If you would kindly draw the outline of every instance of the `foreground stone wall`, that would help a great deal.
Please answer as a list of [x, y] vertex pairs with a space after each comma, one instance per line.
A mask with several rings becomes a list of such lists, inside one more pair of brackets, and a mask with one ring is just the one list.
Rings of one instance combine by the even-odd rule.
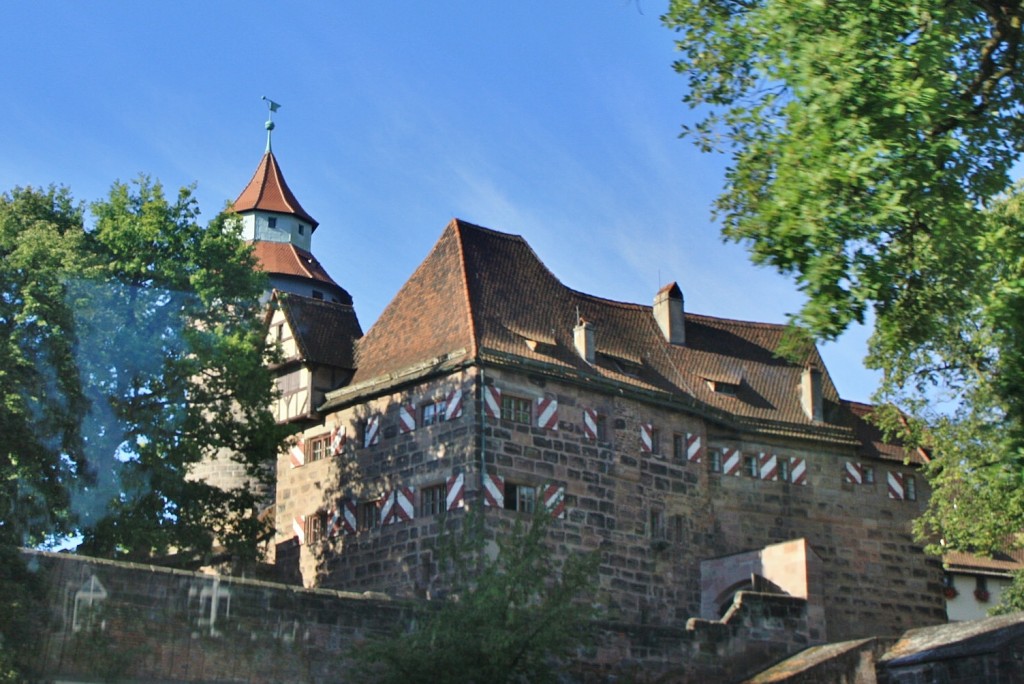
[[[346, 654], [366, 638], [413, 628], [412, 605], [378, 596], [305, 589], [285, 585], [58, 554], [26, 552], [30, 567], [42, 576], [48, 588], [48, 613], [43, 634], [38, 635], [37, 674], [44, 679], [188, 682], [350, 682]], [[691, 620], [685, 627], [663, 627], [606, 621], [597, 625], [597, 641], [566, 667], [567, 678], [578, 681], [607, 681], [629, 675], [635, 681], [707, 682], [736, 680], [804, 648], [808, 642], [805, 602], [791, 597], [741, 592], [724, 621]]]

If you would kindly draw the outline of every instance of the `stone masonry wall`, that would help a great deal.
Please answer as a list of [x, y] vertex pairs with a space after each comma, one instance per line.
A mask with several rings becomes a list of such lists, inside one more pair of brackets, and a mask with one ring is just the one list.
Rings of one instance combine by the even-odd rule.
[[[334, 683], [351, 681], [347, 653], [368, 638], [414, 628], [412, 604], [345, 592], [302, 589], [284, 585], [59, 554], [26, 552], [30, 567], [45, 578], [49, 609], [43, 633], [32, 635], [37, 648], [34, 675], [44, 681], [150, 681], [171, 682]], [[741, 592], [724, 622], [695, 620], [683, 627], [655, 627], [606, 622], [597, 625], [597, 643], [563, 668], [568, 681], [672, 681], [681, 683], [736, 680], [803, 648], [807, 641], [804, 601], [788, 597]]]
[[[581, 388], [522, 373], [487, 371], [485, 386], [499, 388], [505, 397], [557, 402], [557, 421], [545, 427], [485, 416], [477, 371], [472, 369], [441, 380], [413, 387], [326, 417], [325, 425], [305, 431], [305, 439], [347, 424], [348, 440], [341, 456], [293, 468], [283, 461], [278, 470], [278, 547], [306, 585], [384, 591], [398, 596], [430, 593], [436, 568], [432, 546], [439, 516], [416, 513], [411, 519], [295, 547], [294, 516], [329, 515], [341, 497], [365, 502], [402, 486], [411, 487], [415, 509], [422, 490], [462, 474], [463, 507], [482, 506], [495, 533], [526, 513], [483, 505], [480, 446], [485, 473], [502, 477], [507, 501], [513, 489], [563, 488], [565, 515], [551, 526], [550, 537], [557, 554], [600, 552], [600, 597], [609, 619], [645, 626], [679, 626], [701, 613], [701, 560], [759, 549], [772, 544], [805, 537], [823, 564], [827, 634], [814, 636], [816, 641], [894, 634], [911, 626], [944, 622], [940, 566], [911, 541], [910, 522], [923, 508], [928, 493], [918, 477], [918, 501], [889, 499], [885, 486], [887, 472], [914, 473], [899, 463], [871, 462], [877, 484], [850, 485], [844, 481], [845, 462], [860, 462], [853, 446], [791, 437], [753, 437], [725, 432], [690, 413], [662, 405]], [[742, 458], [764, 453], [801, 461], [806, 470], [805, 485], [762, 479], [741, 468], [734, 474], [712, 471], [709, 448], [738, 451]], [[447, 396], [455, 388], [462, 390], [463, 412], [457, 419], [404, 432], [400, 427], [400, 408]], [[678, 438], [699, 437], [705, 450], [699, 463], [674, 452]], [[358, 425], [379, 414], [380, 441], [364, 447]], [[604, 436], [593, 440], [584, 429], [584, 409], [604, 418]], [[649, 450], [643, 445], [644, 429], [659, 445]]]

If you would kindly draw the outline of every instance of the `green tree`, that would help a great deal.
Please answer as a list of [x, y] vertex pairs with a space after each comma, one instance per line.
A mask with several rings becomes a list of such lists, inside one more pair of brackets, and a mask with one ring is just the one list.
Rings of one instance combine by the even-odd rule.
[[73, 314], [67, 303], [63, 275], [76, 268], [83, 246], [82, 208], [75, 204], [67, 191], [51, 188], [45, 192], [18, 189], [0, 199], [0, 401], [0, 546], [40, 543], [49, 535], [69, 534], [72, 530], [68, 507], [71, 482], [85, 466], [84, 447], [80, 427], [87, 407], [74, 361], [76, 342]]
[[377, 682], [557, 682], [559, 662], [572, 655], [585, 643], [596, 609], [586, 602], [596, 585], [597, 555], [570, 554], [564, 561], [556, 561], [548, 545], [549, 516], [540, 510], [527, 526], [517, 520], [510, 533], [497, 536], [495, 555], [486, 540], [483, 516], [472, 514], [459, 521], [465, 526], [456, 531], [450, 526], [457, 521], [450, 519], [439, 542], [438, 559], [446, 578], [447, 590], [445, 599], [419, 606], [411, 632], [372, 640], [353, 651], [362, 680]]
[[96, 224], [86, 229], [83, 212], [66, 190], [16, 189], [0, 198], [0, 326], [4, 327], [0, 381], [4, 402], [0, 420], [0, 486], [4, 487], [0, 535], [5, 543], [39, 543], [49, 537], [81, 534], [84, 552], [141, 558], [174, 550], [202, 557], [216, 538], [241, 555], [253, 556], [260, 525], [256, 517], [257, 493], [251, 490], [223, 491], [188, 476], [191, 468], [202, 459], [225, 453], [245, 465], [254, 479], [266, 478], [275, 458], [280, 435], [270, 413], [272, 381], [264, 366], [268, 358], [258, 301], [266, 285], [240, 235], [239, 221], [223, 213], [204, 227], [197, 224], [198, 209], [189, 188], [168, 199], [159, 184], [143, 178], [132, 184], [115, 183], [108, 197], [90, 207]]
[[705, 149], [725, 151], [731, 159], [716, 210], [727, 238], [747, 244], [755, 261], [794, 275], [807, 301], [793, 321], [820, 339], [833, 339], [854, 322], [874, 321], [867, 364], [884, 372], [877, 400], [895, 407], [883, 412], [883, 424], [913, 444], [927, 443], [934, 457], [928, 471], [933, 490], [929, 512], [918, 524], [919, 534], [950, 547], [985, 552], [1024, 528], [1024, 268], [1019, 196], [1010, 176], [1024, 146], [1024, 123], [1020, 44], [1023, 10], [1021, 3], [960, 0], [808, 0], [674, 0], [663, 20], [679, 33], [677, 70], [689, 79], [685, 101], [698, 112], [698, 120], [683, 131]]

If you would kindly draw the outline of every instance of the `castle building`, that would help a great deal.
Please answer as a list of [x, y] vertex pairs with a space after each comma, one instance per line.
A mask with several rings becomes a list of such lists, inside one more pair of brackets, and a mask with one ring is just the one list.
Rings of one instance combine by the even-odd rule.
[[425, 597], [437, 589], [433, 542], [441, 519], [480, 509], [492, 535], [540, 509], [555, 518], [549, 532], [554, 553], [600, 552], [600, 595], [609, 619], [635, 624], [681, 626], [691, 617], [718, 619], [740, 589], [766, 589], [806, 598], [816, 626], [811, 638], [822, 641], [886, 634], [945, 620], [941, 565], [912, 540], [911, 521], [923, 511], [929, 491], [917, 468], [928, 456], [886, 444], [865, 418], [871, 407], [841, 399], [815, 346], [807, 345], [797, 359], [778, 355], [786, 326], [724, 319], [685, 311], [681, 286], [670, 282], [646, 305], [611, 301], [563, 285], [522, 238], [454, 219], [376, 322], [363, 335], [348, 293], [333, 281], [312, 255], [313, 220], [289, 189], [269, 148], [234, 206], [274, 287], [267, 316], [268, 335], [282, 347], [283, 363], [274, 369], [280, 393], [275, 414], [296, 433], [277, 464], [275, 561], [282, 575], [309, 586]]

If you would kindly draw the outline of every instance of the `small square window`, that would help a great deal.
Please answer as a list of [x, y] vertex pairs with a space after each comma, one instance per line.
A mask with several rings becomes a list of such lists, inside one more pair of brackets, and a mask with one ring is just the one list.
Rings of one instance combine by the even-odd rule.
[[779, 457], [778, 462], [778, 472], [779, 480], [783, 482], [790, 482], [791, 478], [790, 465], [789, 459], [785, 457]]
[[745, 455], [743, 461], [744, 471], [749, 477], [758, 478], [759, 476], [758, 460], [756, 456], [750, 455]]
[[528, 425], [532, 424], [532, 401], [524, 398], [511, 395], [503, 394], [501, 398], [502, 403], [501, 412], [501, 416], [502, 420], [508, 420], [517, 423]]
[[660, 448], [660, 429], [652, 428], [650, 433], [651, 437], [651, 453], [655, 455], [659, 455], [661, 453]]
[[873, 466], [862, 466], [863, 478], [863, 484], [875, 484], [875, 474]]
[[305, 536], [307, 545], [323, 541], [325, 537], [326, 519], [326, 515], [321, 511], [307, 517], [306, 522]]
[[317, 290], [313, 290], [312, 293], [312, 299], [323, 300], [324, 296], [323, 292]]
[[446, 403], [444, 400], [424, 404], [422, 408], [422, 425], [427, 426], [445, 421], [446, 407]]
[[308, 457], [310, 461], [316, 461], [324, 459], [329, 455], [330, 436], [329, 432], [311, 439], [307, 443]]
[[536, 488], [530, 486], [506, 482], [504, 488], [504, 505], [507, 510], [514, 510], [529, 513], [533, 513], [536, 505]]
[[420, 505], [419, 516], [424, 517], [438, 515], [444, 513], [446, 508], [447, 488], [445, 482], [441, 484], [423, 488], [420, 492]]
[[267, 220], [267, 226], [272, 229], [277, 227], [277, 218], [275, 217], [269, 217]]
[[711, 472], [719, 473], [722, 472], [722, 452], [718, 449], [708, 449], [708, 455], [709, 467]]
[[380, 500], [373, 500], [365, 502], [359, 504], [357, 510], [358, 530], [368, 530], [378, 528], [380, 521]]
[[300, 235], [304, 235], [305, 226], [302, 223], [298, 224], [298, 234]]

